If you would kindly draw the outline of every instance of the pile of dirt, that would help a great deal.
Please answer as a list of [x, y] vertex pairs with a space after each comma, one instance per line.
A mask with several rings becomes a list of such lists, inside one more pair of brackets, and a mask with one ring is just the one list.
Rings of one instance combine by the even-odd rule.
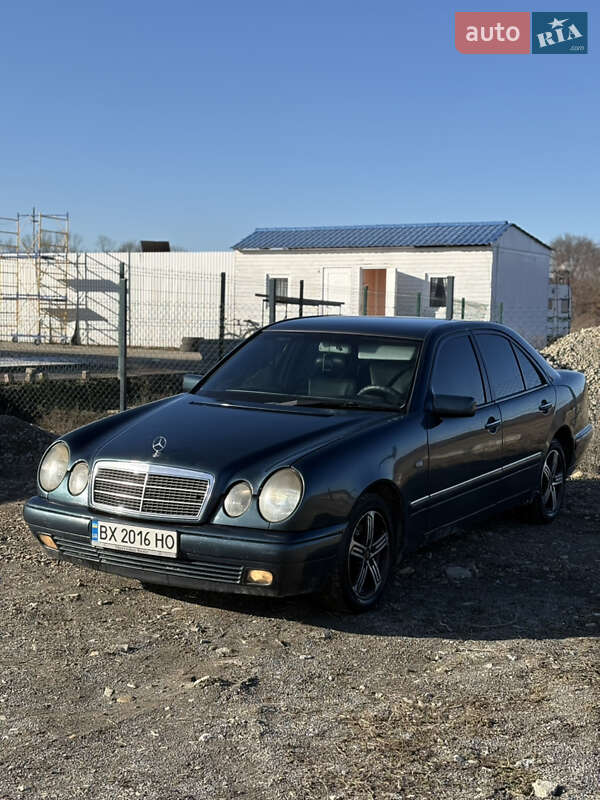
[[[545, 348], [541, 352], [551, 365], [558, 369], [568, 369], [583, 372], [586, 376], [588, 387], [590, 419], [597, 431], [600, 418], [600, 326], [578, 330], [557, 340]], [[588, 454], [583, 466], [596, 472], [600, 471], [600, 440], [596, 433]]]
[[7, 415], [0, 415], [0, 502], [8, 500], [20, 499], [35, 492], [37, 468], [42, 455], [56, 436], [38, 427], [16, 417]]

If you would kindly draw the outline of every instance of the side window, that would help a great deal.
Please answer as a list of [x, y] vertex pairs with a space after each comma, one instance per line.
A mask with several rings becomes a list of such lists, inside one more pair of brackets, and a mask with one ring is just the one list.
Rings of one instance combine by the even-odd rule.
[[493, 393], [497, 399], [524, 391], [524, 382], [514, 353], [510, 343], [505, 337], [497, 334], [477, 334], [476, 339], [482, 353]]
[[479, 406], [485, 402], [482, 377], [472, 344], [468, 336], [464, 335], [450, 338], [442, 343], [437, 354], [431, 382], [431, 389], [436, 394], [459, 395], [473, 397]]
[[539, 371], [532, 361], [518, 346], [514, 346], [514, 348], [525, 383], [526, 388], [529, 389], [535, 388], [541, 386], [545, 383]]

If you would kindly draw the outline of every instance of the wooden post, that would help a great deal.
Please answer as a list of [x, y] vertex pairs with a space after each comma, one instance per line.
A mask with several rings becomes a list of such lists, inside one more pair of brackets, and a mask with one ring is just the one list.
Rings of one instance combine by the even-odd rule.
[[368, 313], [367, 308], [368, 310], [368, 291], [369, 287], [366, 285], [363, 286], [362, 309], [361, 314], [366, 316]]
[[454, 276], [447, 276], [446, 281], [446, 319], [449, 320], [453, 319], [454, 315]]
[[268, 295], [269, 317], [269, 324], [273, 324], [276, 320], [276, 294], [275, 290], [276, 286], [276, 280], [273, 278], [269, 278], [268, 285]]

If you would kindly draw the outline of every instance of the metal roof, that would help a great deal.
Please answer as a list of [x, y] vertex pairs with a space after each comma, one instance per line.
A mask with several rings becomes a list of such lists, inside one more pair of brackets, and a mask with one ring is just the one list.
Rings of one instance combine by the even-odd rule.
[[[506, 221], [495, 222], [437, 223], [317, 227], [271, 228], [259, 228], [233, 246], [236, 250], [264, 250], [268, 249], [283, 250], [344, 248], [428, 247], [449, 246], [487, 246], [496, 242], [513, 223]], [[530, 237], [531, 235], [519, 228]]]

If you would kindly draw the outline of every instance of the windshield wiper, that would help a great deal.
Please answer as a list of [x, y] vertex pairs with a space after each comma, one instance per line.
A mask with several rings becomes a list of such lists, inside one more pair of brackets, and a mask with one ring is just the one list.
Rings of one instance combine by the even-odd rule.
[[393, 412], [400, 412], [401, 406], [394, 406], [387, 404], [381, 404], [365, 402], [350, 399], [302, 398], [281, 404], [289, 405], [315, 407], [328, 408], [345, 408], [365, 410], [373, 410]]

